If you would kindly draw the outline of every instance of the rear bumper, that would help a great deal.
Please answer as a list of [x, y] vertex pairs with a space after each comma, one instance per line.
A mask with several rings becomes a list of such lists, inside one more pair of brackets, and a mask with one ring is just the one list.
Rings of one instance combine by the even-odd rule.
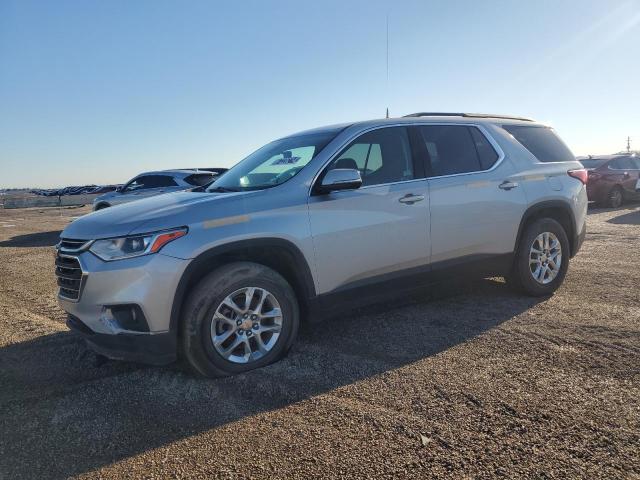
[[69, 315], [66, 322], [68, 327], [82, 336], [86, 341], [88, 346], [97, 353], [111, 359], [137, 362], [154, 365], [165, 365], [176, 361], [177, 342], [176, 335], [170, 332], [153, 334], [149, 333], [130, 334], [126, 333], [113, 334], [97, 333], [92, 330], [77, 317]]

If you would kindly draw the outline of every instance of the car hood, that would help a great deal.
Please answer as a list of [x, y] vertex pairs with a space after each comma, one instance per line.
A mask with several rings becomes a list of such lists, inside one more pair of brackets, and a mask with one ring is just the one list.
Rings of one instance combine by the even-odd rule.
[[194, 215], [200, 206], [207, 211], [210, 216], [214, 215], [216, 204], [220, 204], [220, 200], [241, 197], [254, 192], [214, 193], [185, 191], [160, 195], [96, 211], [76, 219], [67, 226], [61, 234], [62, 238], [83, 239], [91, 239], [108, 238], [137, 233], [154, 231], [186, 225], [198, 215]]

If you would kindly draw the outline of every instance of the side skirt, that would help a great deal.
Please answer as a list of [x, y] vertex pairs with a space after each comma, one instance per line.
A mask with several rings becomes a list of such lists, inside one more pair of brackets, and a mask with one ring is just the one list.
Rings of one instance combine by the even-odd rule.
[[371, 304], [379, 303], [423, 289], [428, 286], [459, 280], [479, 279], [494, 276], [503, 276], [511, 269], [514, 253], [498, 255], [475, 255], [437, 263], [423, 267], [415, 268], [374, 277], [348, 284], [333, 291], [321, 295], [314, 299], [312, 311], [312, 319], [316, 320], [323, 316]]

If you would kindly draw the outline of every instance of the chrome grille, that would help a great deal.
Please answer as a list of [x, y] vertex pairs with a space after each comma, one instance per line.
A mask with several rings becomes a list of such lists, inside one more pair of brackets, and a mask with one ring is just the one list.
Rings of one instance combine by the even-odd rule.
[[74, 255], [66, 253], [68, 251], [78, 251], [82, 246], [86, 244], [86, 241], [77, 241], [77, 244], [70, 243], [63, 247], [68, 240], [62, 240], [58, 247], [55, 262], [55, 274], [57, 278], [57, 284], [59, 288], [59, 296], [66, 299], [74, 301], [78, 301], [80, 297], [82, 288], [84, 281], [84, 275], [80, 264], [78, 258]]
[[90, 242], [86, 240], [73, 239], [61, 238], [61, 239], [57, 246], [58, 249], [63, 251], [72, 252], [83, 250]]

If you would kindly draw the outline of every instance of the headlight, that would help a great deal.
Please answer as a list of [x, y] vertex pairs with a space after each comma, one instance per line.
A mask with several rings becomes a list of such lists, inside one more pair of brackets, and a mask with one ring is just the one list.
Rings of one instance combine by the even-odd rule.
[[123, 237], [99, 240], [94, 241], [89, 250], [103, 260], [110, 261], [134, 257], [156, 253], [165, 245], [170, 242], [187, 234], [187, 228], [182, 228], [175, 230], [151, 233], [147, 234]]

